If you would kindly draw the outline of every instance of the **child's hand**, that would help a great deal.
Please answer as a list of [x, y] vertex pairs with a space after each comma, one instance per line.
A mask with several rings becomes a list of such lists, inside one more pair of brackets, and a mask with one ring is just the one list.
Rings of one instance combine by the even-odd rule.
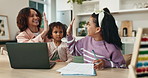
[[44, 21], [44, 31], [47, 32], [48, 32], [49, 28], [48, 24], [48, 20], [46, 19], [46, 15], [47, 14], [43, 13]]
[[67, 30], [67, 35], [71, 35], [72, 33], [72, 27], [75, 19], [74, 17], [70, 24]]
[[97, 59], [99, 60], [95, 60], [93, 61], [94, 65], [94, 69], [100, 70], [104, 69], [105, 61], [102, 59]]

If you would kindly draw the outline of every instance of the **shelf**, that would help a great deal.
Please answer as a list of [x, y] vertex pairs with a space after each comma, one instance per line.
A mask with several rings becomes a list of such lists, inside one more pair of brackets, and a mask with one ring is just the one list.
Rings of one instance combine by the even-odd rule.
[[82, 5], [89, 4], [93, 4], [99, 2], [99, 0], [92, 0], [90, 1], [83, 1]]
[[148, 8], [143, 8], [141, 9], [135, 9], [123, 10], [116, 11], [110, 12], [113, 14], [125, 13], [129, 13], [142, 12], [148, 12]]
[[93, 12], [89, 13], [80, 13], [76, 15], [78, 16], [87, 16], [92, 14]]
[[121, 42], [124, 44], [134, 44], [134, 42]]
[[[143, 8], [141, 9], [134, 9], [124, 10], [112, 11], [111, 14], [115, 14], [126, 13], [133, 13], [137, 12], [135, 13], [140, 12], [148, 12], [148, 8]], [[76, 15], [78, 16], [87, 16], [92, 14], [94, 12], [89, 12], [87, 13], [80, 13]]]

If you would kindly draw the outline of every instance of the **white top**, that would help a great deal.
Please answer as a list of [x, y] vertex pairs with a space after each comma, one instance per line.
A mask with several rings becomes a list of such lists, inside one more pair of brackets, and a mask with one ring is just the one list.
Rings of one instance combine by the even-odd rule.
[[68, 48], [67, 43], [63, 42], [60, 42], [62, 43], [58, 46], [55, 45], [54, 41], [50, 42], [47, 42], [49, 55], [49, 57], [50, 59], [57, 50], [59, 55], [60, 60], [64, 61], [65, 62], [71, 62], [72, 60], [72, 56], [69, 51]]

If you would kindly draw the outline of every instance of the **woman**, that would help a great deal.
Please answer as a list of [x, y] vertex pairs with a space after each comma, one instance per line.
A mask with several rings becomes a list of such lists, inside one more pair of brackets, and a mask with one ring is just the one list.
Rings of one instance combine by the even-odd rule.
[[41, 13], [37, 10], [33, 8], [27, 7], [22, 9], [21, 9], [17, 17], [17, 25], [20, 30], [20, 33], [16, 36], [17, 42], [21, 43], [36, 42], [48, 42], [51, 40], [46, 37], [48, 36], [46, 36], [49, 29], [48, 22], [46, 19], [45, 13], [44, 16], [44, 29], [42, 29], [40, 28], [42, 19], [42, 17]]

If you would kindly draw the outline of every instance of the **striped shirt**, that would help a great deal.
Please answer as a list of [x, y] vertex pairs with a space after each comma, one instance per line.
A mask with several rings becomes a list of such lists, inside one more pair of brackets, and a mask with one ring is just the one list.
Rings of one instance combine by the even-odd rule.
[[[120, 49], [116, 47], [112, 44], [110, 44], [105, 41], [95, 41], [94, 38], [93, 38], [89, 36], [87, 36], [77, 41], [76, 41], [74, 37], [70, 36], [67, 36], [67, 40], [68, 40], [67, 42], [69, 50], [70, 50], [70, 54], [71, 54], [75, 56], [83, 56], [85, 64], [86, 63], [92, 63], [93, 60], [100, 59], [104, 59], [105, 61], [105, 67], [115, 67], [119, 68], [121, 67], [125, 67], [125, 61], [123, 57]], [[94, 49], [94, 53], [93, 51]]]

